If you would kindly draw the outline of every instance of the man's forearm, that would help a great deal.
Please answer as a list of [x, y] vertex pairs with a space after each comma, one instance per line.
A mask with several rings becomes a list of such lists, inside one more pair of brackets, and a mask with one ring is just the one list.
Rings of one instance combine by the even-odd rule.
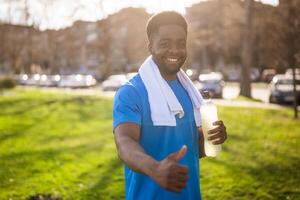
[[145, 153], [143, 148], [142, 148], [138, 142], [129, 137], [123, 137], [119, 139], [118, 144], [118, 150], [119, 156], [130, 169], [134, 171], [151, 177], [153, 174], [153, 170], [157, 167], [158, 163], [157, 161], [150, 156]]
[[204, 137], [202, 128], [200, 128], [198, 129], [199, 135], [199, 158], [201, 158], [206, 157], [204, 145]]

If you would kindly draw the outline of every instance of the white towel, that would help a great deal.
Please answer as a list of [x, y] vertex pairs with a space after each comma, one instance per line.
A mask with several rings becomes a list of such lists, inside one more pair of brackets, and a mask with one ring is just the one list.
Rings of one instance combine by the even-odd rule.
[[[148, 93], [148, 97], [150, 106], [151, 114], [151, 118], [154, 126], [176, 126], [176, 117], [177, 113], [180, 119], [184, 116], [184, 111], [182, 107], [177, 98], [170, 87], [166, 81], [161, 75], [159, 69], [150, 55], [144, 62], [139, 69], [139, 73]], [[200, 107], [203, 102], [203, 98], [199, 92], [194, 86], [192, 82], [184, 72], [181, 69], [177, 74], [178, 79], [188, 93], [192, 101], [194, 110], [195, 122], [198, 128], [201, 126], [201, 122]]]

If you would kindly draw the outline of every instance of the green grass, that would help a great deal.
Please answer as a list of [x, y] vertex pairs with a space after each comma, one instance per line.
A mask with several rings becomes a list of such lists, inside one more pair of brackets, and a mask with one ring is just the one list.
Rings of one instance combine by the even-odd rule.
[[0, 103], [1, 108], [0, 121], [0, 199], [25, 199], [29, 196], [37, 194], [52, 194], [67, 199], [116, 199], [124, 197], [122, 164], [117, 157], [113, 141], [111, 121], [112, 100], [89, 97], [67, 96], [36, 92], [19, 92], [1, 98]]
[[[0, 200], [14, 199], [21, 200], [37, 194], [49, 194], [69, 200], [124, 199], [124, 183], [122, 163], [118, 160], [112, 134], [112, 100], [103, 98], [67, 95], [34, 91], [25, 91], [17, 89], [0, 98]], [[227, 143], [223, 147], [223, 151], [219, 158], [206, 158], [201, 160], [201, 189], [204, 200], [257, 200], [300, 199], [300, 120], [292, 120], [292, 110], [266, 110], [239, 108], [219, 107], [219, 116], [225, 121], [229, 135]]]
[[201, 186], [204, 199], [209, 199], [260, 200], [274, 200], [289, 199], [296, 200], [300, 199], [300, 131], [300, 120], [292, 120], [293, 115], [291, 110], [267, 110], [221, 107], [219, 110], [220, 115], [226, 124], [229, 136], [228, 140], [224, 146], [221, 156], [216, 159], [208, 158], [201, 160]]
[[262, 102], [262, 100], [253, 98], [251, 98], [243, 96], [239, 96], [236, 98], [232, 100], [237, 101], [242, 101], [257, 102]]

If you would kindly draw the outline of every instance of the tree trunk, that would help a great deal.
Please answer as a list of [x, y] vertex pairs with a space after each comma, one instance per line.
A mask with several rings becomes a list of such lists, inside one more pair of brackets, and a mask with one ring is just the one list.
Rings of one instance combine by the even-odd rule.
[[110, 20], [111, 19], [107, 18], [104, 23], [103, 26], [104, 26], [103, 30], [103, 34], [104, 36], [102, 49], [104, 57], [104, 65], [102, 69], [102, 74], [101, 72], [102, 77], [100, 78], [105, 79], [111, 75], [112, 70], [111, 61], [111, 37], [109, 29]]
[[285, 53], [284, 59], [288, 68], [292, 68], [293, 90], [294, 101], [293, 104], [294, 114], [294, 118], [298, 117], [297, 101], [296, 80], [296, 74], [295, 72], [297, 64], [299, 64], [296, 59], [297, 52], [300, 52], [300, 47], [299, 43], [300, 39], [300, 23], [299, 18], [300, 4], [298, 0], [294, 0], [286, 1], [280, 0], [278, 13], [280, 18], [280, 31], [281, 41], [284, 47]]
[[218, 55], [217, 70], [220, 71], [224, 71], [225, 64], [224, 59], [224, 4], [223, 0], [218, 0], [218, 7], [219, 13], [217, 29], [218, 31], [218, 39], [217, 43]]
[[252, 63], [252, 47], [253, 43], [252, 30], [252, 24], [253, 4], [253, 0], [246, 0], [245, 3], [245, 22], [243, 30], [242, 57], [242, 67], [240, 81], [240, 95], [248, 97], [252, 98], [251, 97], [251, 85], [250, 74], [250, 70]]
[[288, 15], [287, 19], [288, 23], [287, 23], [289, 26], [287, 36], [287, 42], [288, 46], [287, 50], [288, 58], [288, 64], [292, 69], [293, 89], [293, 93], [294, 99], [293, 104], [294, 114], [294, 118], [298, 118], [298, 110], [296, 84], [296, 59], [295, 54], [296, 56], [297, 50], [296, 43], [298, 35], [297, 34], [297, 29], [299, 28], [294, 21], [296, 21], [297, 20], [295, 7], [296, 5], [295, 1], [289, 1], [290, 5], [288, 7]]
[[296, 71], [295, 67], [296, 69], [295, 64], [293, 67], [292, 65], [293, 81], [293, 89], [294, 99], [293, 103], [294, 113], [294, 117], [295, 119], [298, 118], [298, 109], [297, 100], [297, 96], [296, 81], [296, 72], [294, 71]]

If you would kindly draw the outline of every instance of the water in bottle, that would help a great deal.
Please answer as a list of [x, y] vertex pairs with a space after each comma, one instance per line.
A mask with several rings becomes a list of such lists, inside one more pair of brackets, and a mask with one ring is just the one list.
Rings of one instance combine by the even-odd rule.
[[[206, 98], [204, 101], [203, 105], [200, 108], [201, 117], [202, 121], [202, 128], [204, 135], [204, 147], [206, 156], [214, 157], [218, 155], [220, 153], [221, 149], [221, 145], [216, 145], [211, 142], [213, 141], [209, 141], [208, 138], [209, 136], [208, 131], [213, 129], [214, 128], [218, 127], [212, 124], [216, 121], [218, 120], [217, 111], [216, 105], [214, 104], [210, 98]], [[205, 96], [207, 97], [207, 93]]]

